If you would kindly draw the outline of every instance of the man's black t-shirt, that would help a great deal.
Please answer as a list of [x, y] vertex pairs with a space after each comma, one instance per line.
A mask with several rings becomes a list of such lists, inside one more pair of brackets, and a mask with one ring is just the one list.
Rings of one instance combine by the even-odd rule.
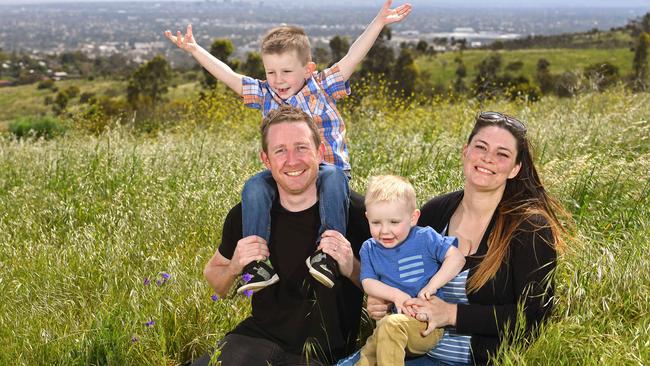
[[[300, 354], [309, 349], [315, 351], [310, 356], [322, 361], [331, 363], [353, 351], [359, 324], [363, 292], [345, 277], [340, 276], [333, 289], [328, 289], [310, 276], [305, 261], [316, 249], [316, 242], [320, 221], [318, 203], [301, 212], [289, 212], [276, 201], [272, 208], [271, 216], [270, 259], [280, 279], [277, 283], [254, 293], [252, 300], [252, 315], [237, 326], [232, 333], [264, 338], [275, 342], [288, 352]], [[362, 196], [352, 192], [350, 199], [349, 221], [346, 238], [350, 241], [355, 257], [359, 259], [359, 250], [363, 242], [370, 237]], [[222, 241], [218, 251], [226, 258], [231, 259], [238, 240], [242, 239], [241, 203], [229, 211], [224, 223]]]

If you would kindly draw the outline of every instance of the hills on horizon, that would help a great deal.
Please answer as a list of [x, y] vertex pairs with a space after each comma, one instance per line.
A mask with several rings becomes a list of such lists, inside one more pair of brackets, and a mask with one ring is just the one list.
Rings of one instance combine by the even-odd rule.
[[[537, 8], [568, 7], [586, 7], [590, 8], [601, 7], [623, 8], [628, 7], [632, 8], [643, 7], [650, 9], [650, 0], [624, 0], [613, 2], [609, 0], [574, 0], [569, 2], [558, 0], [544, 0], [540, 1], [528, 0], [497, 0], [487, 3], [480, 0], [465, 0], [461, 1], [445, 0], [438, 1], [424, 0], [411, 0], [400, 2], [396, 0], [395, 4], [408, 2], [418, 7], [442, 7], [463, 8], [467, 7], [490, 8], [508, 7], [512, 8], [531, 7]], [[298, 0], [115, 0], [111, 1], [105, 0], [0, 0], [0, 5], [19, 5], [42, 4], [70, 3], [135, 2], [210, 2], [214, 3], [227, 2], [231, 3], [244, 2], [248, 3], [281, 4], [285, 5], [293, 3], [302, 5], [325, 6], [374, 7], [381, 6], [382, 0], [356, 0], [352, 3], [348, 0], [329, 0], [326, 5], [315, 1], [311, 3]]]

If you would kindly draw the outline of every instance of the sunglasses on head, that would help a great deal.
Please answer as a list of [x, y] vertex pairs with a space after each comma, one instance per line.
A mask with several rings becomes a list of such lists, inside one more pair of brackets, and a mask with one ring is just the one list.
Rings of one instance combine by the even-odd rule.
[[520, 131], [525, 133], [527, 130], [525, 125], [520, 121], [515, 118], [509, 116], [498, 112], [481, 112], [476, 119], [486, 123], [497, 123], [502, 122], [516, 130]]

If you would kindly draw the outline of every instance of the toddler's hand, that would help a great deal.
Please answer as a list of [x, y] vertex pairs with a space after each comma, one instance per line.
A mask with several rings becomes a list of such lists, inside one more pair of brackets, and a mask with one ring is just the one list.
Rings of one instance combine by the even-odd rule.
[[420, 298], [424, 300], [428, 300], [437, 293], [437, 289], [433, 287], [431, 287], [425, 286], [418, 294], [418, 298]]

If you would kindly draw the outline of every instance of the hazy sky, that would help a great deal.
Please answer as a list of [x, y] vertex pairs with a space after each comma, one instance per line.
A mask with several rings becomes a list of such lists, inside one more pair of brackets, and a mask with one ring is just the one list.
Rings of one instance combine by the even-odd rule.
[[[438, 6], [475, 6], [482, 7], [505, 6], [511, 7], [526, 6], [592, 6], [605, 7], [609, 6], [624, 7], [648, 7], [650, 12], [650, 0], [545, 0], [494, 0], [490, 1], [480, 0], [407, 0], [416, 6], [423, 6], [427, 5]], [[196, 0], [0, 0], [0, 5], [17, 4], [51, 3], [70, 2], [112, 2], [119, 1], [142, 2], [152, 1], [163, 2], [177, 1], [175, 2], [190, 1], [198, 1]], [[328, 3], [380, 6], [383, 2], [380, 0], [329, 0]], [[317, 4], [322, 4], [322, 0], [310, 1], [312, 0], [262, 0], [266, 3], [281, 2], [286, 4], [292, 2], [304, 4], [310, 2]], [[399, 4], [407, 1], [394, 0], [394, 4]]]

